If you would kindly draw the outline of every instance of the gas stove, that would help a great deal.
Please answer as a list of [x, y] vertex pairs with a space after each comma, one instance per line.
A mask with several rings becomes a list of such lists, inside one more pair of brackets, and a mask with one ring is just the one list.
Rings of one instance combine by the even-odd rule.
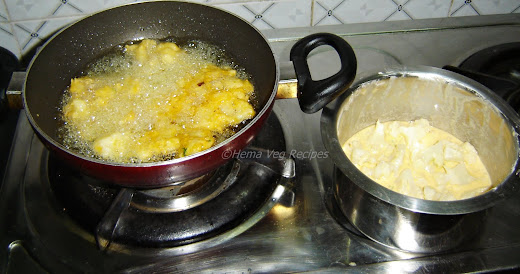
[[[360, 272], [453, 272], [493, 271], [520, 268], [520, 192], [493, 208], [479, 236], [472, 242], [450, 251], [438, 254], [420, 254], [401, 251], [380, 245], [363, 236], [346, 219], [336, 205], [333, 192], [334, 165], [322, 143], [320, 129], [320, 112], [311, 115], [302, 113], [296, 99], [278, 99], [266, 125], [251, 145], [225, 166], [195, 182], [160, 190], [136, 190], [121, 188], [107, 188], [95, 180], [73, 172], [48, 152], [36, 136], [22, 111], [18, 122], [14, 142], [0, 195], [0, 271], [9, 273], [141, 272], [296, 272], [305, 271], [328, 272], [347, 271]], [[397, 66], [458, 66], [475, 53], [499, 45], [520, 42], [520, 14], [509, 15], [449, 18], [263, 31], [278, 58], [282, 82], [291, 83], [295, 76], [289, 57], [290, 48], [299, 39], [311, 33], [330, 32], [345, 38], [354, 48], [358, 61], [358, 79], [378, 71]], [[327, 78], [340, 68], [336, 53], [329, 47], [320, 47], [310, 53], [309, 62], [313, 79]], [[280, 157], [250, 159], [252, 155], [267, 155], [277, 153]]]

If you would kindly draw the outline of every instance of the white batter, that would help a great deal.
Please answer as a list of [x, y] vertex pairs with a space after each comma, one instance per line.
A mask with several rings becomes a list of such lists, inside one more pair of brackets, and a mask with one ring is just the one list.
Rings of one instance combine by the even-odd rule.
[[354, 135], [343, 145], [343, 149], [350, 160], [366, 175], [378, 183], [392, 190], [402, 194], [422, 199], [443, 201], [464, 199], [479, 195], [491, 188], [491, 180], [486, 169], [473, 146], [467, 142], [463, 142], [446, 132], [431, 126], [427, 120], [421, 119], [412, 122], [394, 121], [382, 123], [378, 122], [374, 125], [364, 129]]

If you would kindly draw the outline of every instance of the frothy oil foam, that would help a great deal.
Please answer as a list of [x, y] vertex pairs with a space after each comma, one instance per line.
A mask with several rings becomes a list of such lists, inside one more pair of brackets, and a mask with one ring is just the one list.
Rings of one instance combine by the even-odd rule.
[[144, 40], [137, 43], [120, 46], [121, 50], [102, 58], [89, 67], [85, 76], [73, 79], [62, 103], [64, 126], [61, 130], [61, 135], [66, 146], [88, 156], [123, 163], [153, 162], [182, 157], [205, 150], [232, 135], [235, 128], [254, 116], [255, 112], [250, 102], [254, 89], [245, 72], [239, 69], [231, 62], [225, 62], [219, 49], [211, 45], [200, 42], [190, 44], [185, 48], [179, 48], [175, 43], [152, 40]]

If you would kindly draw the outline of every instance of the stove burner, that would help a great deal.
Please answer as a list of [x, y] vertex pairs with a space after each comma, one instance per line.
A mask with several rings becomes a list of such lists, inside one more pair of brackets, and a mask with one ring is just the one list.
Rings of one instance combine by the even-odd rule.
[[[57, 212], [63, 211], [66, 216], [95, 238], [100, 249], [117, 250], [132, 250], [132, 248], [166, 248], [182, 246], [212, 238], [231, 230], [252, 217], [267, 203], [272, 203], [271, 197], [284, 178], [289, 178], [283, 168], [280, 169], [280, 159], [234, 159], [207, 175], [169, 187], [143, 190], [114, 187], [70, 169], [58, 159], [49, 155], [43, 163], [48, 179], [43, 182], [43, 188], [48, 190]], [[268, 155], [259, 151], [269, 150], [286, 151], [282, 128], [275, 114], [269, 117], [266, 125], [248, 148], [249, 151], [258, 151], [258, 155]]]
[[474, 72], [481, 73], [493, 77], [492, 81], [502, 81], [502, 84], [492, 83], [482, 83], [495, 91], [518, 112], [520, 111], [520, 42], [513, 42], [490, 47], [477, 52], [470, 56], [459, 65], [460, 68]]
[[172, 186], [162, 188], [136, 191], [133, 196], [132, 201], [132, 206], [141, 210], [151, 212], [175, 212], [189, 209], [209, 201], [217, 196], [235, 182], [241, 165], [235, 161], [206, 175]]

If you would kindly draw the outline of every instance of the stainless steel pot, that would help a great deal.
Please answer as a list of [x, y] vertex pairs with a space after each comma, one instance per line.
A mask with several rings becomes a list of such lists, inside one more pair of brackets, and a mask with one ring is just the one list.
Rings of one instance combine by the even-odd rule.
[[[335, 194], [342, 211], [354, 226], [368, 237], [384, 245], [414, 252], [440, 252], [454, 248], [471, 239], [478, 233], [488, 209], [508, 196], [519, 188], [519, 143], [520, 119], [516, 112], [490, 90], [477, 82], [455, 73], [436, 68], [426, 67], [396, 69], [374, 75], [360, 81], [322, 111], [321, 129], [323, 141], [337, 167], [335, 174]], [[355, 133], [379, 120], [383, 122], [396, 120], [407, 121], [414, 120], [425, 117], [434, 126], [450, 133], [461, 140], [470, 142], [477, 150], [490, 175], [493, 185], [491, 190], [477, 197], [454, 201], [431, 201], [406, 196], [390, 190], [371, 180], [355, 167], [343, 152], [342, 145]]]

